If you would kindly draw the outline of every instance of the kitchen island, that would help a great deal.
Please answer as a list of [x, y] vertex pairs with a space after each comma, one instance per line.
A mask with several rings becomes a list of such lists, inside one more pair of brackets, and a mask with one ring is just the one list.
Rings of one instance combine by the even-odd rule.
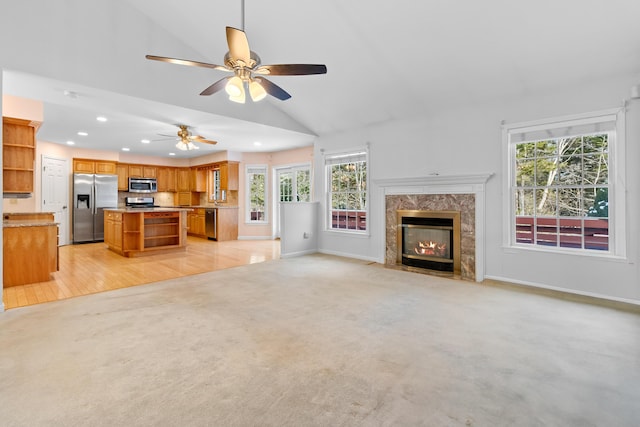
[[164, 251], [185, 250], [187, 241], [187, 212], [192, 209], [186, 208], [125, 208], [121, 209], [104, 209], [105, 232], [104, 241], [109, 249], [123, 256], [128, 257], [146, 255]]

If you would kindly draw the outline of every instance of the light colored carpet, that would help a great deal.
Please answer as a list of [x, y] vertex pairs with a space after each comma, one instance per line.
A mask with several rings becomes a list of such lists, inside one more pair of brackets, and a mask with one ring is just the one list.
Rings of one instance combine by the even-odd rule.
[[164, 282], [10, 310], [0, 315], [0, 425], [7, 426], [552, 426], [633, 426], [640, 420], [640, 318], [638, 314], [538, 295], [401, 271], [325, 255], [311, 255], [229, 269]]

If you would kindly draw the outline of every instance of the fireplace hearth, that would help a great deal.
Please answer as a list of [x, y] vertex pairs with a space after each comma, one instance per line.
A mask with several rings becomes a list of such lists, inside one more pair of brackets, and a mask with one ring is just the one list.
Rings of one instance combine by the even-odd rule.
[[460, 275], [460, 212], [454, 211], [406, 210], [397, 210], [397, 264], [416, 269], [450, 273], [454, 275]]

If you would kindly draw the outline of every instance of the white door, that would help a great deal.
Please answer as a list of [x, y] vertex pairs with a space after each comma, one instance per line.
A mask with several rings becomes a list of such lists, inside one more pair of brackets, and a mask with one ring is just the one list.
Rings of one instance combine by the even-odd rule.
[[281, 168], [276, 169], [276, 178], [275, 182], [276, 188], [275, 219], [274, 224], [275, 236], [280, 238], [280, 204], [283, 202], [311, 202], [311, 195], [310, 191], [311, 187], [310, 165], [302, 165], [298, 166]]
[[69, 232], [69, 211], [68, 207], [69, 199], [69, 186], [68, 167], [67, 160], [54, 158], [42, 155], [42, 187], [41, 210], [44, 212], [53, 212], [55, 221], [59, 223], [59, 245], [64, 245], [68, 244]]

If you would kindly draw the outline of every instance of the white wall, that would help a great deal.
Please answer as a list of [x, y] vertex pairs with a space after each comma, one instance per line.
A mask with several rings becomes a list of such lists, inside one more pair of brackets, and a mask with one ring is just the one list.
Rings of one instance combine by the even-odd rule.
[[281, 239], [281, 257], [285, 258], [295, 256], [317, 252], [317, 236], [316, 229], [317, 225], [318, 203], [314, 202], [307, 203], [303, 202], [295, 203], [280, 203], [281, 209], [280, 217]]
[[[611, 299], [628, 300], [640, 303], [640, 282], [638, 250], [639, 223], [636, 219], [640, 204], [640, 174], [637, 166], [640, 162], [640, 110], [639, 101], [630, 101], [627, 116], [627, 255], [627, 260], [610, 260], [594, 257], [511, 250], [502, 247], [503, 215], [503, 186], [501, 122], [519, 122], [619, 107], [629, 98], [631, 87], [638, 83], [634, 75], [590, 83], [539, 94], [526, 94], [507, 103], [479, 105], [474, 107], [461, 106], [455, 110], [443, 111], [436, 116], [407, 118], [388, 122], [339, 134], [318, 138], [315, 148], [315, 194], [321, 205], [321, 213], [325, 211], [325, 180], [320, 149], [329, 151], [370, 144], [369, 177], [371, 181], [388, 178], [424, 177], [437, 172], [442, 175], [454, 174], [495, 173], [486, 186], [486, 276], [518, 283], [561, 289], [577, 293], [604, 296]], [[320, 216], [319, 251], [384, 262], [384, 236], [380, 232], [384, 219], [374, 216], [385, 200], [376, 200], [375, 185], [370, 193], [370, 237], [340, 234], [324, 230], [325, 217]]]

